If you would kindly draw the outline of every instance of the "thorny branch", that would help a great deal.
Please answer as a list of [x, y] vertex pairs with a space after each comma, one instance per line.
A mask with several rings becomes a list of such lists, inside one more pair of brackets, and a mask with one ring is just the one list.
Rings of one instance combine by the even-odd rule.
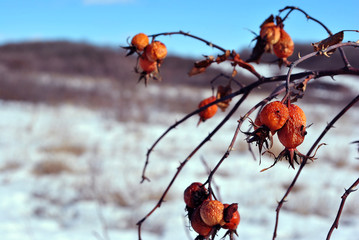
[[265, 104], [280, 94], [285, 90], [284, 86], [280, 86], [274, 90], [272, 94], [258, 103], [251, 109], [242, 117], [238, 120], [238, 124], [233, 137], [227, 150], [217, 164], [213, 170], [211, 171], [205, 184], [208, 183], [210, 184], [213, 177], [213, 176], [223, 162], [229, 155], [232, 150], [236, 140], [241, 127], [244, 122], [250, 115], [252, 113], [259, 107]]
[[347, 189], [341, 197], [342, 200], [336, 217], [328, 233], [326, 240], [329, 240], [331, 237], [332, 233], [336, 227], [337, 229], [339, 225], [339, 220], [342, 213], [342, 211], [344, 207], [345, 202], [350, 193], [351, 193], [357, 190], [358, 189], [354, 189], [358, 186], [359, 182], [359, 178], [349, 187], [351, 188]]
[[[292, 6], [288, 6], [278, 11], [280, 12], [280, 13], [284, 11], [289, 9], [289, 11], [287, 14], [283, 19], [283, 21], [287, 18], [292, 11], [297, 10], [303, 13], [306, 17], [306, 18], [315, 22], [322, 26], [327, 32], [330, 36], [333, 36], [333, 33], [320, 21], [314, 18], [309, 15], [303, 10], [297, 7]], [[351, 66], [342, 48], [339, 47], [339, 50], [344, 62], [346, 68], [350, 68]]]
[[231, 110], [225, 117], [208, 136], [194, 149], [180, 165], [177, 169], [177, 170], [174, 176], [171, 180], [169, 184], [156, 205], [146, 216], [137, 223], [138, 227], [138, 232], [139, 240], [141, 240], [141, 228], [142, 224], [156, 209], [160, 207], [163, 201], [174, 182], [182, 169], [185, 165], [200, 148], [214, 136], [217, 131], [221, 129], [221, 128], [230, 118], [238, 109], [241, 104], [246, 98], [249, 94], [250, 90], [243, 95]]
[[188, 32], [181, 31], [177, 31], [175, 32], [167, 32], [150, 35], [148, 36], [155, 38], [162, 35], [162, 36], [175, 35], [182, 35], [193, 38], [200, 41], [205, 43], [205, 44], [209, 46], [217, 49], [223, 52], [226, 52], [226, 49], [223, 48], [218, 45], [214, 44], [213, 43], [206, 40], [197, 36], [193, 35]]
[[250, 91], [263, 84], [284, 81], [282, 80], [286, 80], [287, 88], [286, 95], [284, 99], [288, 97], [290, 93], [289, 86], [289, 82], [311, 75], [315, 79], [326, 76], [343, 75], [359, 75], [359, 69], [354, 68], [352, 67], [348, 69], [344, 68], [332, 70], [310, 71], [303, 72], [295, 74], [291, 74], [294, 67], [305, 60], [315, 56], [320, 55], [327, 51], [341, 47], [348, 46], [359, 47], [359, 43], [350, 42], [346, 43], [342, 43], [334, 45], [324, 50], [318, 52], [314, 52], [306, 55], [302, 57], [296, 61], [292, 63], [287, 75], [282, 75], [271, 77], [264, 77], [260, 80], [254, 82], [247, 86], [242, 88], [235, 92], [229, 95], [215, 101], [207, 105], [192, 112], [185, 116], [167, 129], [154, 143], [148, 150], [146, 154], [146, 159], [142, 174], [142, 178], [141, 182], [149, 179], [145, 174], [147, 166], [149, 163], [149, 158], [151, 153], [159, 142], [172, 130], [185, 121], [191, 117], [197, 114], [208, 107], [231, 98], [233, 98], [246, 92]]
[[317, 139], [311, 147], [305, 157], [304, 157], [302, 162], [299, 168], [297, 173], [291, 183], [286, 192], [282, 198], [278, 203], [278, 205], [276, 209], [276, 218], [274, 230], [273, 235], [273, 240], [276, 238], [277, 234], [277, 230], [278, 226], [280, 209], [286, 200], [287, 196], [289, 195], [295, 184], [301, 172], [306, 164], [309, 157], [318, 145], [319, 143], [326, 134], [343, 115], [356, 103], [359, 101], [359, 95], [357, 95], [352, 101], [339, 112], [325, 128]]
[[[359, 43], [349, 42], [345, 43], [339, 43], [329, 47], [326, 49], [316, 52], [311, 53], [304, 56], [292, 63], [288, 71], [286, 79], [286, 86], [287, 84], [286, 92], [287, 90], [285, 97], [283, 98], [284, 100], [290, 96], [290, 90], [289, 85], [292, 74], [292, 72], [295, 66], [296, 66], [300, 63], [313, 57], [319, 55], [323, 55], [328, 52], [332, 51], [331, 50], [347, 46], [359, 47]], [[345, 69], [352, 70], [356, 70], [351, 67], [349, 68], [343, 68]]]
[[[292, 77], [288, 77], [291, 71], [287, 75], [275, 76], [277, 77], [264, 78], [238, 90], [238, 91], [231, 94], [223, 98], [217, 100], [208, 105], [198, 109], [189, 114], [166, 130], [149, 150], [146, 161], [143, 173], [145, 173], [145, 169], [148, 163], [149, 159], [148, 159], [151, 152], [158, 143], [167, 133], [192, 116], [212, 105], [227, 99], [243, 94], [241, 98], [216, 128], [207, 136], [179, 166], [174, 176], [158, 202], [154, 208], [142, 219], [137, 223], [138, 229], [139, 239], [141, 239], [141, 228], [142, 224], [156, 209], [160, 207], [165, 197], [184, 166], [201, 147], [224, 125], [237, 110], [241, 104], [243, 102], [253, 89], [262, 84], [272, 82], [286, 80], [286, 86], [288, 86], [288, 81], [290, 82], [295, 79], [299, 79], [309, 75], [313, 75], [316, 78], [341, 74], [350, 74], [359, 75], [359, 70], [352, 68], [350, 69], [341, 69], [325, 71], [314, 71], [299, 73], [291, 75]], [[302, 163], [295, 178], [289, 188], [283, 199], [278, 203], [275, 230], [273, 237], [275, 240], [277, 225], [278, 227], [279, 211], [287, 196], [290, 192], [307, 160], [307, 158], [312, 152], [324, 135], [321, 135], [311, 149], [307, 154]], [[211, 172], [207, 181], [209, 183], [214, 174], [224, 160], [224, 159], [228, 157], [231, 150], [241, 125], [246, 118], [257, 108], [263, 103], [261, 102], [252, 109], [240, 120], [231, 143], [228, 149], [213, 171]], [[330, 128], [350, 107], [340, 113], [327, 127], [323, 133], [325, 134]], [[353, 43], [341, 43], [340, 46], [359, 46], [359, 44]], [[267, 98], [268, 100], [273, 98], [279, 94], [279, 92], [274, 92], [271, 96]], [[312, 57], [319, 53], [312, 53], [307, 57], [302, 57], [305, 59]], [[337, 47], [337, 45], [333, 45], [326, 50], [329, 51]], [[148, 178], [143, 175], [143, 180]], [[356, 99], [356, 102], [359, 98], [359, 95]]]
[[323, 27], [327, 32], [330, 35], [334, 34], [320, 21], [312, 17], [303, 10], [298, 7], [292, 6], [288, 6], [278, 11], [280, 12], [280, 13], [285, 11], [289, 9], [289, 11], [283, 19], [283, 21], [287, 18], [292, 11], [296, 10], [302, 12], [308, 20], [311, 20], [317, 23]]
[[[349, 42], [333, 45], [306, 55], [291, 64], [287, 74], [270, 77], [264, 77], [256, 72], [251, 65], [248, 65], [233, 51], [227, 60], [233, 61], [233, 63], [246, 69], [253, 73], [258, 79], [247, 86], [243, 86], [238, 90], [188, 114], [167, 129], [154, 143], [147, 152], [146, 159], [142, 174], [142, 181], [149, 180], [146, 176], [146, 169], [149, 162], [149, 158], [151, 153], [160, 141], [172, 130], [192, 116], [213, 105], [226, 100], [242, 95], [233, 107], [222, 120], [214, 129], [187, 157], [183, 162], [181, 162], [170, 182], [166, 188], [158, 202], [149, 213], [137, 223], [138, 227], [138, 236], [141, 240], [141, 228], [144, 221], [155, 211], [160, 207], [169, 191], [183, 168], [202, 146], [210, 140], [226, 123], [233, 115], [254, 89], [264, 84], [283, 81], [285, 83], [280, 86], [270, 95], [257, 104], [238, 120], [238, 124], [233, 137], [226, 151], [215, 167], [209, 174], [207, 181], [204, 183], [209, 185], [209, 189], [211, 189], [211, 183], [213, 176], [226, 158], [227, 158], [232, 150], [244, 120], [248, 118], [250, 114], [258, 108], [277, 96], [281, 93], [285, 92], [284, 100], [291, 97], [291, 88], [296, 84], [295, 80], [303, 79], [299, 82], [304, 82], [326, 76], [344, 75], [348, 74], [353, 75], [359, 75], [359, 69], [351, 66], [341, 47], [359, 47], [359, 43]], [[332, 70], [304, 71], [296, 74], [292, 74], [293, 69], [299, 64], [304, 61], [315, 56], [324, 55], [335, 48], [339, 48], [341, 54], [346, 67]], [[313, 152], [318, 146], [320, 141], [333, 126], [353, 105], [359, 101], [359, 94], [339, 113], [333, 119], [326, 127], [318, 138], [311, 147], [308, 152], [303, 158], [297, 173], [291, 183], [276, 209], [276, 220], [272, 239], [276, 239], [279, 219], [279, 215], [281, 208], [294, 186], [308, 160]], [[209, 46], [217, 49], [225, 53], [229, 51], [202, 38], [193, 35], [182, 31], [176, 32], [168, 32], [150, 35], [154, 39], [159, 36], [164, 35], [175, 35], [175, 34], [187, 36], [203, 42]], [[328, 234], [328, 240], [335, 227], [337, 229], [339, 220], [346, 198], [354, 189], [359, 183], [359, 179], [342, 195], [342, 201], [336, 218]], [[280, 10], [282, 12], [286, 10], [290, 10], [282, 20], [283, 21], [295, 10], [302, 12], [309, 19], [318, 23], [332, 36], [332, 32], [322, 23], [309, 15], [299, 8], [290, 6]]]

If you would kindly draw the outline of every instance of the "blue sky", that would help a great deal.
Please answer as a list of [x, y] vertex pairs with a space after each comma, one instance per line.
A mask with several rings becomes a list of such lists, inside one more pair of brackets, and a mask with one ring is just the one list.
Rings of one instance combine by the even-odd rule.
[[[294, 5], [300, 7], [313, 17], [323, 22], [333, 33], [345, 29], [359, 29], [359, 6], [356, 0], [349, 0], [342, 3], [338, 2], [334, 4], [327, 1], [313, 1], [304, 0], [300, 1], [264, 0], [251, 1], [233, 0], [228, 1], [196, 0], [187, 1], [155, 0], [0, 0], [0, 43], [41, 40], [62, 40], [81, 41], [101, 45], [119, 46], [126, 45], [126, 39], [139, 32], [150, 34], [162, 32], [183, 30], [206, 39], [227, 49], [238, 49], [244, 47], [248, 47], [254, 36], [248, 29], [258, 32], [260, 24], [271, 14], [278, 14], [278, 10], [288, 5]], [[312, 21], [307, 21], [303, 14], [297, 11], [292, 13], [286, 23], [285, 28], [295, 42], [315, 42], [327, 37], [327, 34], [322, 27]], [[200, 56], [204, 54], [212, 54], [211, 49], [203, 44], [191, 39], [177, 35], [161, 37], [159, 40], [163, 41], [171, 54], [180, 54], [186, 56]], [[346, 33], [345, 41], [359, 40], [359, 33]]]

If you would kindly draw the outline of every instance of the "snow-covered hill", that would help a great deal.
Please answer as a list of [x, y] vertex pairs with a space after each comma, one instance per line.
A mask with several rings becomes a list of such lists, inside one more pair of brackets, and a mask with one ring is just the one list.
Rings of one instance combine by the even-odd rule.
[[[0, 101], [0, 189], [2, 197], [0, 203], [0, 227], [1, 239], [8, 240], [30, 239], [34, 240], [137, 239], [137, 222], [154, 207], [179, 165], [225, 115], [221, 113], [197, 127], [197, 117], [190, 119], [170, 132], [157, 146], [151, 156], [146, 175], [152, 180], [140, 184], [142, 170], [147, 149], [171, 124], [183, 117], [184, 113], [172, 112], [158, 106], [159, 102], [148, 102], [145, 109], [146, 121], [138, 122], [129, 121], [120, 122], [107, 111], [64, 104], [54, 106], [11, 101]], [[352, 108], [336, 125], [322, 141], [329, 145], [319, 148], [317, 155], [318, 159], [305, 167], [293, 191], [289, 196], [280, 214], [278, 239], [324, 239], [336, 215], [344, 189], [349, 187], [359, 176], [358, 147], [350, 143], [359, 139], [358, 108]], [[230, 156], [224, 162], [213, 179], [219, 190], [218, 194], [223, 202], [238, 202], [241, 216], [241, 222], [238, 229], [239, 239], [271, 239], [275, 220], [275, 209], [297, 171], [289, 168], [286, 162], [279, 163], [271, 169], [261, 173], [260, 170], [272, 164], [273, 159], [263, 156], [261, 165], [253, 159], [244, 140], [244, 135], [240, 135]], [[239, 117], [258, 100], [258, 96], [250, 99], [243, 107], [188, 163], [178, 177], [161, 207], [143, 223], [142, 236], [144, 240], [157, 239], [194, 239], [196, 235], [188, 226], [184, 210], [183, 191], [192, 181], [206, 181], [208, 170], [202, 160], [212, 169], [228, 147]], [[298, 149], [305, 153], [327, 124], [343, 106], [313, 105], [304, 102], [300, 105], [307, 113], [308, 123], [312, 123], [305, 141]], [[355, 192], [348, 197], [340, 222], [339, 229], [334, 231], [332, 239], [359, 239], [359, 194]], [[178, 98], [176, 89], [168, 87], [164, 92], [156, 85], [139, 89], [138, 96], [157, 96], [159, 91]], [[204, 96], [210, 92], [196, 90], [198, 95]], [[282, 148], [277, 144], [277, 150]]]

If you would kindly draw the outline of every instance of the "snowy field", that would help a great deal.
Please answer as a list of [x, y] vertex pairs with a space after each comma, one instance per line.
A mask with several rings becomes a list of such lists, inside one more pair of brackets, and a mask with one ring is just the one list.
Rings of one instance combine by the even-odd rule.
[[[137, 239], [137, 222], [154, 207], [179, 165], [225, 115], [221, 113], [197, 127], [197, 115], [175, 129], [158, 144], [151, 156], [146, 175], [152, 180], [140, 184], [146, 151], [152, 144], [171, 124], [183, 117], [184, 113], [164, 112], [154, 106], [147, 106], [154, 109], [146, 122], [119, 122], [106, 112], [70, 105], [48, 106], [50, 105], [0, 101], [0, 189], [2, 198], [0, 202], [0, 232], [2, 240], [88, 240], [95, 239], [118, 240]], [[359, 166], [357, 146], [349, 143], [359, 140], [359, 112], [357, 107], [351, 109], [322, 140], [329, 145], [320, 148], [317, 154], [318, 160], [305, 167], [295, 187], [289, 196], [280, 213], [277, 239], [324, 239], [335, 218], [343, 193], [359, 176]], [[238, 230], [239, 239], [271, 239], [275, 221], [275, 209], [297, 171], [289, 168], [287, 162], [282, 162], [262, 174], [260, 170], [271, 165], [273, 160], [264, 155], [261, 165], [251, 157], [243, 135], [239, 135], [234, 150], [215, 175], [214, 180], [218, 195], [224, 203], [238, 203], [241, 220]], [[208, 170], [203, 161], [212, 169], [228, 147], [239, 117], [257, 102], [259, 98], [250, 98], [243, 107], [188, 163], [178, 177], [161, 207], [144, 222], [142, 229], [143, 240], [164, 239], [195, 239], [196, 233], [188, 227], [184, 209], [183, 190], [193, 181], [206, 181]], [[301, 107], [307, 114], [307, 123], [312, 123], [305, 141], [298, 149], [305, 153], [330, 121], [343, 106], [312, 105], [304, 102]], [[332, 239], [349, 240], [359, 239], [359, 192], [353, 192], [348, 198], [340, 222], [339, 228], [333, 231]], [[159, 87], [154, 85], [142, 90], [142, 94], [155, 94]], [[226, 232], [220, 230], [218, 240]], [[281, 147], [277, 145], [273, 147], [279, 151]]]

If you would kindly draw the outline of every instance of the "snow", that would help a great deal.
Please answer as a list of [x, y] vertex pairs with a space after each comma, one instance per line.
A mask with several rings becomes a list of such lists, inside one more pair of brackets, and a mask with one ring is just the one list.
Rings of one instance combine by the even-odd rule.
[[[119, 122], [98, 110], [65, 104], [56, 106], [18, 102], [0, 101], [0, 191], [2, 198], [0, 202], [0, 225], [1, 239], [9, 240], [30, 239], [42, 240], [123, 239], [137, 239], [137, 223], [154, 207], [176, 171], [179, 165], [212, 130], [226, 113], [221, 113], [197, 127], [197, 117], [191, 118], [170, 132], [156, 147], [151, 155], [146, 174], [152, 181], [139, 184], [147, 150], [164, 131], [184, 114], [158, 110], [144, 122]], [[317, 160], [305, 167], [294, 189], [283, 206], [279, 218], [278, 239], [324, 239], [334, 221], [343, 193], [358, 177], [359, 167], [357, 147], [349, 142], [358, 140], [359, 128], [353, 128], [358, 122], [358, 108], [353, 108], [336, 125], [322, 141], [329, 144], [318, 149]], [[238, 202], [241, 216], [241, 222], [238, 229], [239, 239], [270, 239], [274, 229], [275, 209], [297, 171], [288, 167], [288, 163], [282, 162], [261, 174], [260, 170], [272, 164], [273, 160], [263, 155], [261, 165], [251, 157], [241, 133], [230, 155], [223, 163], [214, 177], [214, 184], [220, 189], [217, 193], [224, 202]], [[182, 170], [169, 192], [164, 203], [142, 224], [142, 239], [182, 239], [195, 238], [196, 234], [188, 226], [182, 192], [192, 181], [206, 181], [208, 170], [201, 159], [212, 169], [225, 152], [232, 138], [239, 117], [258, 100], [249, 98], [246, 106], [237, 114], [200, 150], [196, 153]], [[298, 149], [305, 154], [329, 121], [341, 107], [318, 105], [314, 108], [304, 103], [301, 107], [307, 112], [308, 122], [315, 123], [308, 130], [306, 141]], [[334, 231], [332, 239], [351, 239], [359, 234], [359, 193], [353, 192], [348, 198], [341, 218], [339, 228]], [[39, 167], [48, 162], [62, 163], [65, 167], [54, 174], [36, 173]], [[155, 93], [161, 91], [151, 86], [149, 91]], [[175, 95], [175, 89], [168, 89], [168, 95]], [[219, 237], [225, 233], [220, 230]]]

